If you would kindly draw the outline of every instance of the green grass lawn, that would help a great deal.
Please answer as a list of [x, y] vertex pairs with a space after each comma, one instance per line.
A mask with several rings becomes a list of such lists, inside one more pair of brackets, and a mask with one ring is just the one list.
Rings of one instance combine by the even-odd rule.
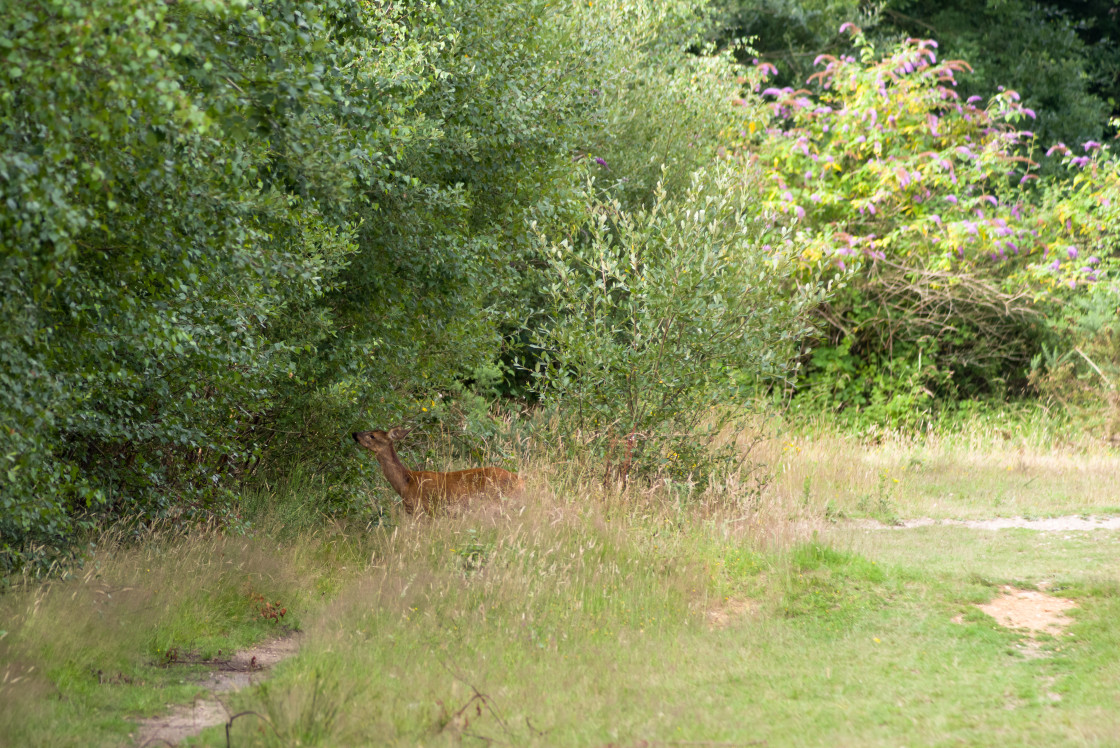
[[[371, 528], [317, 521], [312, 490], [297, 485], [254, 505], [256, 531], [236, 538], [217, 533], [155, 537], [138, 546], [107, 540], [72, 579], [26, 584], [0, 597], [0, 742], [12, 745], [128, 745], [133, 720], [197, 698], [199, 666], [188, 663], [296, 627], [303, 631], [302, 650], [257, 687], [222, 697], [231, 714], [249, 710], [231, 727], [232, 745], [503, 745], [577, 746], [698, 745], [883, 746], [914, 745], [1117, 745], [1120, 732], [1120, 534], [984, 531], [955, 526], [870, 530], [837, 519], [837, 509], [859, 515], [857, 495], [881, 486], [880, 470], [906, 463], [907, 471], [865, 515], [970, 517], [1005, 514], [968, 491], [969, 482], [1009, 497], [1023, 476], [1004, 468], [1002, 446], [960, 448], [958, 444], [877, 445], [857, 454], [838, 436], [770, 443], [779, 474], [763, 493], [736, 505], [680, 505], [671, 493], [608, 495], [591, 483], [553, 481], [546, 468], [533, 469], [525, 505]], [[1062, 514], [1118, 503], [1103, 475], [1116, 457], [1107, 451], [1053, 454], [1025, 446], [1020, 454], [1047, 492], [1036, 513]], [[1068, 633], [1024, 647], [1024, 633], [1003, 629], [976, 608], [1005, 584], [1046, 589], [1077, 601]], [[850, 507], [803, 477], [839, 484], [851, 467]], [[226, 745], [224, 725], [189, 741], [195, 745]], [[1070, 489], [1057, 490], [1088, 465], [1099, 471]], [[269, 603], [286, 609], [279, 623], [268, 616]]]

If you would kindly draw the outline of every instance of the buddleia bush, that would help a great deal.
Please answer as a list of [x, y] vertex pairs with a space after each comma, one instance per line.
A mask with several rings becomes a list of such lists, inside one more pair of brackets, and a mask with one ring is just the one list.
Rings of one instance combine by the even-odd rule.
[[1044, 303], [1108, 286], [1115, 264], [1114, 161], [1101, 143], [1043, 145], [1029, 128], [1042, 115], [1024, 105], [1016, 91], [998, 91], [989, 99], [960, 96], [956, 83], [971, 71], [967, 61], [942, 59], [933, 40], [910, 39], [881, 52], [852, 24], [844, 24], [857, 54], [819, 57], [808, 89], [765, 87], [774, 67], [763, 62], [751, 73], [756, 89], [772, 102], [770, 118], [744, 117], [739, 153], [746, 164], [766, 171], [765, 203], [795, 229], [801, 266], [810, 275], [824, 262], [848, 287], [817, 311], [826, 334], [809, 357], [808, 393], [820, 405], [897, 426], [918, 426], [940, 402], [1025, 390], [1029, 364], [1048, 337]]

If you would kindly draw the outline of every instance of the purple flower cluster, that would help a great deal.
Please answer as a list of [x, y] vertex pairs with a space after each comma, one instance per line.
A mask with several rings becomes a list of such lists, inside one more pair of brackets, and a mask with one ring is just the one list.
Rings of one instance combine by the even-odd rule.
[[[1052, 256], [1056, 228], [1044, 223], [1047, 208], [1034, 221], [1032, 205], [997, 196], [995, 185], [1005, 175], [1023, 185], [1037, 178], [1036, 165], [1019, 153], [1019, 146], [1037, 139], [1034, 131], [1016, 129], [1012, 123], [1038, 118], [1034, 111], [1022, 105], [1019, 93], [1003, 89], [986, 104], [978, 95], [963, 99], [955, 90], [955, 73], [971, 70], [963, 61], [938, 62], [933, 41], [913, 40], [879, 63], [864, 64], [849, 56], [819, 55], [813, 63], [820, 69], [809, 80], [825, 91], [819, 98], [802, 89], [770, 87], [762, 91], [782, 124], [772, 131], [776, 209], [790, 217], [834, 220], [833, 227], [847, 229], [832, 235], [834, 261], [841, 267], [851, 255], [882, 261], [887, 246], [938, 247], [938, 251], [966, 262], [986, 257], [998, 263], [1028, 256], [1047, 263], [1056, 272], [1077, 257], [1066, 250], [1060, 260]], [[1083, 145], [1084, 156], [1076, 156], [1060, 142], [1046, 152], [1083, 169], [1098, 161], [1106, 146], [1091, 140]], [[1090, 258], [1076, 275], [1079, 283], [1096, 279], [1098, 259]], [[859, 28], [847, 23], [841, 32], [861, 36]], [[877, 240], [871, 229], [887, 234], [888, 240]], [[1103, 206], [1108, 198], [1102, 195], [1096, 201]]]

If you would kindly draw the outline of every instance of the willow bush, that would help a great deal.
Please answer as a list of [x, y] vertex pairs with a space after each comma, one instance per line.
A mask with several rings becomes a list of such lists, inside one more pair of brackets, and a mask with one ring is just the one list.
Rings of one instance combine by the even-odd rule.
[[543, 402], [558, 413], [564, 438], [592, 450], [606, 462], [606, 476], [621, 479], [662, 477], [705, 484], [724, 464], [707, 449], [726, 421], [744, 413], [744, 381], [788, 378], [798, 341], [806, 334], [803, 312], [821, 297], [820, 283], [794, 283], [794, 263], [778, 232], [770, 232], [754, 198], [754, 185], [745, 181], [732, 165], [718, 162], [695, 176], [688, 192], [678, 200], [669, 200], [664, 189], [657, 190], [650, 208], [624, 212], [617, 201], [601, 200], [584, 233], [549, 244], [547, 251], [553, 280], [548, 289], [553, 322], [545, 327], [537, 376]]

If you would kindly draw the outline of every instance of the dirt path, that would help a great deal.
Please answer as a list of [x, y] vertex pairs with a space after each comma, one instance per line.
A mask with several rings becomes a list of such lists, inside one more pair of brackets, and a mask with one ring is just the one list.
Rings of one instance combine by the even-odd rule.
[[1120, 516], [1100, 516], [1070, 515], [1065, 516], [1037, 519], [1030, 519], [1022, 517], [1000, 518], [981, 520], [966, 520], [919, 518], [902, 520], [897, 524], [888, 524], [873, 520], [858, 520], [851, 522], [854, 527], [870, 529], [908, 529], [931, 526], [955, 526], [989, 530], [999, 530], [1015, 528], [1054, 532], [1107, 530], [1120, 530]]
[[186, 738], [196, 735], [206, 728], [227, 722], [230, 714], [217, 695], [244, 689], [267, 677], [267, 671], [276, 664], [296, 654], [300, 646], [299, 635], [290, 634], [235, 653], [230, 659], [212, 663], [215, 669], [207, 674], [200, 684], [207, 691], [207, 695], [199, 698], [191, 705], [175, 705], [167, 714], [138, 721], [138, 730], [133, 734], [137, 746], [174, 745]]

